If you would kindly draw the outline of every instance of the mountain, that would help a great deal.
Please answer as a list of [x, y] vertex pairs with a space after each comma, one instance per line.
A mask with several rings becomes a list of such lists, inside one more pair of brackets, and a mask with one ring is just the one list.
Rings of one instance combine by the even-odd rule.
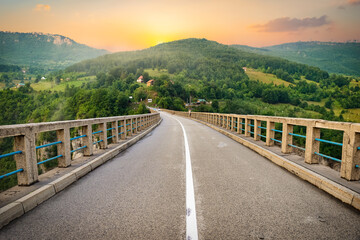
[[321, 79], [328, 78], [328, 73], [317, 68], [289, 61], [281, 58], [254, 53], [237, 49], [233, 47], [204, 39], [198, 39], [192, 38], [160, 44], [147, 49], [129, 52], [120, 52], [103, 56], [93, 59], [83, 61], [67, 68], [67, 71], [86, 72], [94, 75], [101, 71], [106, 72], [118, 66], [135, 73], [137, 68], [149, 68], [168, 69], [169, 73], [179, 73], [186, 70], [188, 76], [193, 79], [199, 79], [214, 80], [228, 78], [233, 79], [240, 75], [244, 75], [242, 67], [249, 67], [258, 69], [262, 69], [268, 73], [276, 74], [280, 78], [286, 81], [292, 82], [291, 74], [305, 75], [308, 80], [318, 81]]
[[0, 31], [0, 64], [8, 64], [34, 67], [51, 70], [64, 68], [82, 60], [93, 58], [109, 53], [107, 52], [109, 51], [92, 48], [83, 44], [80, 44], [69, 38], [59, 35], [36, 33], [30, 33], [8, 32]]
[[230, 45], [236, 48], [248, 52], [280, 57], [292, 61], [318, 67], [323, 70], [333, 73], [339, 73], [347, 75], [355, 75], [360, 76], [360, 43], [350, 42], [346, 43], [326, 42], [295, 42], [293, 43], [289, 43], [261, 48], [255, 48], [242, 45]]

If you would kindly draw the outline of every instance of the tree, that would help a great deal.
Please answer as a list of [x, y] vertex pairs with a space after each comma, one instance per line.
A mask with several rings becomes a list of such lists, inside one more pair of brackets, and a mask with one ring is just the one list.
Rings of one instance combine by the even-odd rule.
[[38, 83], [41, 79], [41, 75], [39, 74], [38, 74], [35, 79], [35, 83]]
[[144, 88], [140, 87], [141, 88], [137, 88], [134, 92], [134, 97], [137, 102], [139, 102], [145, 100], [147, 97], [147, 93]]
[[329, 109], [332, 109], [332, 106], [333, 102], [331, 98], [329, 98], [325, 103], [325, 107]]

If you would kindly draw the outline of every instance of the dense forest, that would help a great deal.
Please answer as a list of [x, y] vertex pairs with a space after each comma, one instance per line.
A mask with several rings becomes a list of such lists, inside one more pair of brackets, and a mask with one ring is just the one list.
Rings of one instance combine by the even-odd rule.
[[[75, 64], [65, 69], [51, 72], [44, 77], [35, 71], [24, 73], [19, 67], [11, 65], [0, 65], [0, 84], [4, 84], [4, 90], [0, 90], [0, 103], [3, 109], [0, 119], [0, 125], [35, 122], [66, 120], [143, 113], [148, 111], [145, 106], [148, 98], [154, 99], [150, 105], [176, 110], [187, 111], [189, 106], [195, 111], [284, 116], [314, 118], [344, 121], [343, 114], [349, 109], [360, 108], [360, 89], [358, 83], [351, 78], [341, 75], [330, 74], [316, 67], [296, 63], [276, 57], [260, 55], [243, 51], [205, 39], [188, 39], [158, 45], [151, 48], [139, 51], [110, 54]], [[250, 78], [245, 69], [251, 69], [262, 74], [271, 74], [286, 84], [270, 84]], [[14, 161], [10, 158], [0, 160], [0, 170], [5, 171], [15, 168]], [[11, 140], [1, 140], [0, 144], [1, 154], [11, 151]], [[12, 79], [25, 79], [23, 86], [17, 89], [11, 88]], [[338, 149], [326, 147], [321, 152], [337, 157]], [[341, 134], [325, 133], [328, 140], [341, 141]], [[15, 180], [10, 178], [1, 185], [5, 188], [14, 184]], [[35, 90], [35, 88], [47, 84], [52, 84], [50, 89]], [[154, 85], [148, 87], [146, 83], [149, 79], [154, 79]], [[145, 83], [139, 83], [135, 81], [142, 75]], [[205, 99], [204, 104], [194, 104], [198, 99]], [[335, 115], [338, 108], [343, 110]]]
[[255, 48], [242, 45], [231, 45], [234, 47], [241, 50], [249, 52], [279, 57], [292, 61], [318, 67], [323, 70], [333, 73], [339, 73], [347, 75], [353, 75], [360, 76], [360, 43], [354, 42], [341, 43], [333, 42], [315, 42], [300, 42], [288, 43], [272, 46], [260, 48]]
[[69, 38], [60, 35], [37, 33], [30, 33], [8, 32], [0, 31], [0, 64], [10, 64], [19, 65], [23, 67], [27, 67], [38, 68], [46, 71], [62, 69], [63, 68], [85, 59], [94, 58], [108, 53], [108, 51], [93, 48], [76, 42]]

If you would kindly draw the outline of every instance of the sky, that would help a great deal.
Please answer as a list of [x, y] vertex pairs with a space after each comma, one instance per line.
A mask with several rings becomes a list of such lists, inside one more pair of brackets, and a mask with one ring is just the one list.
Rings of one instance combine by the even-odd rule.
[[204, 38], [226, 44], [239, 44], [260, 47], [299, 41], [331, 41], [340, 42], [356, 40], [360, 42], [360, 0], [193, 0], [68, 0], [0, 0], [0, 30], [16, 32], [39, 32], [63, 35], [81, 43], [97, 48], [106, 49], [112, 52], [143, 49], [165, 42], [188, 38]]

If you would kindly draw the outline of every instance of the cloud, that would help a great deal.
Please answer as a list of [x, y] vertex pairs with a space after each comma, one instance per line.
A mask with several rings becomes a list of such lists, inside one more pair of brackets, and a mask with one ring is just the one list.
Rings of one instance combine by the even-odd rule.
[[37, 11], [50, 11], [51, 9], [50, 5], [44, 4], [37, 4], [34, 10]]
[[314, 17], [310, 18], [305, 18], [301, 19], [285, 17], [283, 18], [279, 18], [272, 20], [265, 24], [258, 24], [250, 26], [252, 28], [260, 32], [288, 32], [295, 31], [306, 28], [312, 28], [321, 26], [326, 25], [330, 23], [327, 16], [325, 15], [318, 18]]
[[347, 3], [351, 5], [360, 5], [360, 0], [348, 0]]

